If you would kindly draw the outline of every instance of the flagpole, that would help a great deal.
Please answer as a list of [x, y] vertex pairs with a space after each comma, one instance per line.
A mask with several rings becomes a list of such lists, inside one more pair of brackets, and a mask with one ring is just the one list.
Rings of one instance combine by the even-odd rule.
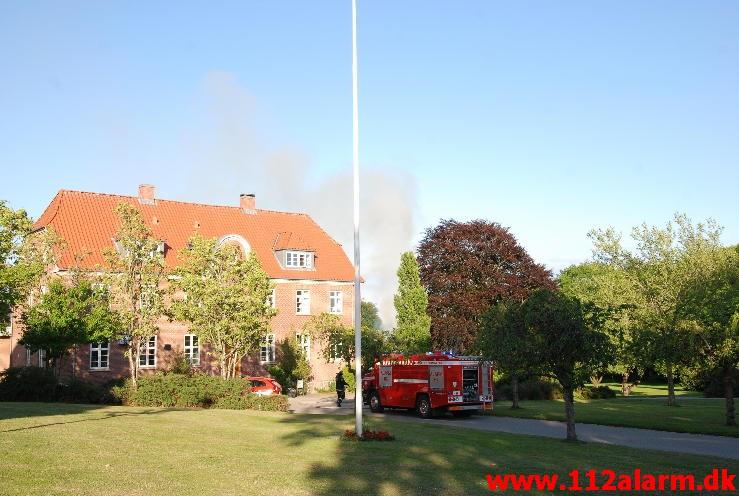
[[359, 216], [359, 133], [358, 110], [358, 75], [357, 52], [357, 0], [352, 0], [352, 64], [353, 128], [353, 210], [354, 232], [354, 313], [355, 347], [355, 431], [358, 438], [363, 435], [362, 427], [363, 400], [362, 396], [361, 347], [361, 290]]

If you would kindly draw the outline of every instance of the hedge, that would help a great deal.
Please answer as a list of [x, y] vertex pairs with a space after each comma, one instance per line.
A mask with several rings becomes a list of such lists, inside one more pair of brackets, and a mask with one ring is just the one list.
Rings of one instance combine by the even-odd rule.
[[104, 385], [92, 384], [73, 379], [64, 383], [60, 382], [51, 370], [38, 367], [11, 367], [0, 374], [0, 401], [25, 401], [106, 404], [119, 404], [120, 402], [111, 392], [112, 384]]
[[0, 373], [0, 401], [27, 401], [105, 404], [120, 404], [136, 406], [199, 408], [245, 409], [269, 411], [288, 411], [288, 399], [283, 395], [261, 396], [250, 393], [250, 381], [239, 378], [226, 380], [220, 377], [201, 374], [191, 375], [159, 373], [140, 377], [136, 391], [132, 388], [130, 379], [113, 381], [104, 385], [92, 384], [77, 380], [61, 383], [51, 370], [35, 367], [14, 367]]
[[130, 381], [115, 389], [114, 393], [123, 404], [136, 406], [171, 407], [192, 408], [253, 409], [271, 411], [287, 411], [288, 407], [287, 397], [279, 395], [264, 397], [250, 393], [250, 381], [239, 378], [229, 379], [201, 374], [190, 376], [186, 375], [157, 373], [153, 375], [139, 377], [136, 390], [132, 388]]

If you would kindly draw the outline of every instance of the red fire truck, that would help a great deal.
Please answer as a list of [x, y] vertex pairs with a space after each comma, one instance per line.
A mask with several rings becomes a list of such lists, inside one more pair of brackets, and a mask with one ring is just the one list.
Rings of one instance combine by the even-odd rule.
[[421, 418], [430, 418], [434, 415], [448, 411], [457, 416], [467, 416], [476, 411], [492, 409], [493, 395], [493, 369], [490, 363], [481, 361], [479, 357], [461, 356], [435, 352], [410, 356], [398, 355], [386, 355], [374, 364], [373, 370], [362, 378], [362, 389], [364, 402], [368, 403], [372, 412], [380, 412], [385, 408], [394, 408], [415, 409]]

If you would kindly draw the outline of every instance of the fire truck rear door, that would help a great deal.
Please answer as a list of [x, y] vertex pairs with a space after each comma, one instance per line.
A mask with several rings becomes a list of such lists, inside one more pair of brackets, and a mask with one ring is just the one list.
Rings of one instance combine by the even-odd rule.
[[487, 396], [490, 394], [490, 364], [486, 362], [482, 362], [481, 371], [482, 378], [481, 382], [482, 386], [480, 393], [480, 395]]

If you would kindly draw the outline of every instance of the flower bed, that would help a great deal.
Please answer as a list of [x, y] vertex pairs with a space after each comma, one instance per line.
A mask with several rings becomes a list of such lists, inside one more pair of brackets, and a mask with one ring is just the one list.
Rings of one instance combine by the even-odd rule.
[[354, 430], [348, 429], [344, 432], [344, 437], [345, 439], [361, 441], [392, 441], [396, 439], [389, 432], [385, 431], [380, 431], [364, 430], [363, 434], [360, 438]]

